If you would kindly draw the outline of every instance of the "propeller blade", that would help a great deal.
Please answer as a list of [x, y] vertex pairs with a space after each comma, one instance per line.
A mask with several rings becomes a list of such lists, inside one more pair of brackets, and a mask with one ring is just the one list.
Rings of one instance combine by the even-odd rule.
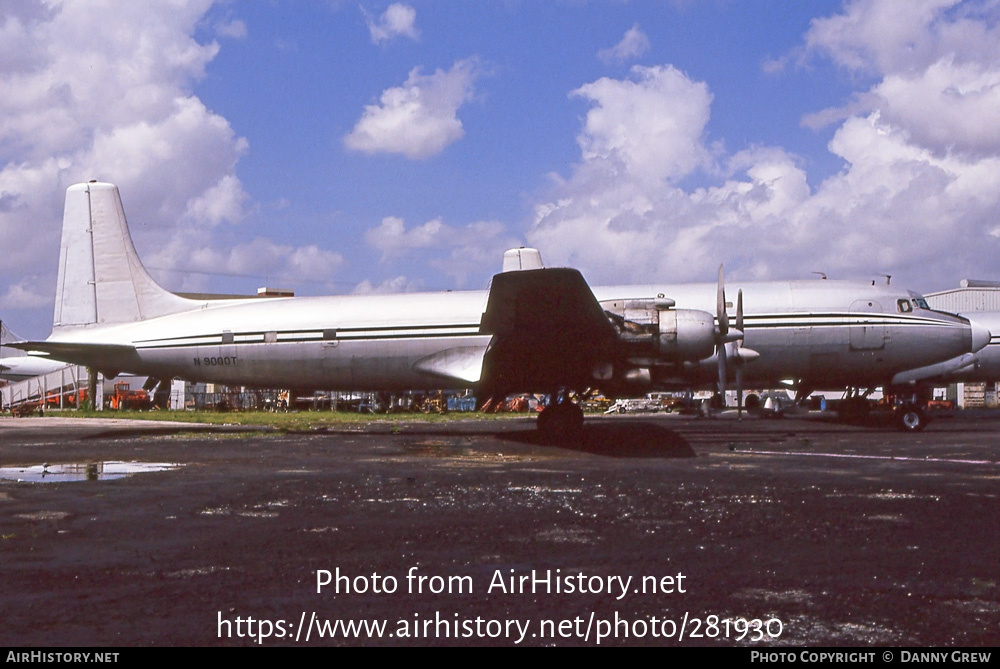
[[742, 341], [743, 337], [743, 332], [733, 327], [729, 327], [728, 332], [725, 336], [717, 335], [716, 338], [718, 343], [728, 343]]
[[720, 336], [724, 338], [728, 334], [729, 326], [729, 322], [728, 315], [726, 311], [726, 302], [724, 286], [724, 278], [723, 265], [720, 264], [718, 277], [717, 298], [717, 313], [719, 332]]
[[717, 312], [718, 328], [716, 340], [718, 373], [718, 390], [721, 402], [724, 407], [727, 381], [727, 359], [728, 355], [727, 344], [729, 340], [729, 320], [726, 308], [726, 301], [724, 285], [724, 266], [720, 264], [718, 276], [717, 291]]
[[717, 354], [718, 374], [718, 390], [724, 407], [725, 405], [725, 398], [727, 375], [727, 355], [726, 346], [723, 341], [719, 346]]
[[735, 329], [741, 332], [744, 332], [743, 309], [743, 300], [742, 289], [739, 289], [738, 294], [736, 313], [736, 322]]
[[738, 416], [738, 420], [742, 420], [743, 396], [742, 373], [742, 365], [737, 364], [735, 371], [735, 377], [737, 397]]

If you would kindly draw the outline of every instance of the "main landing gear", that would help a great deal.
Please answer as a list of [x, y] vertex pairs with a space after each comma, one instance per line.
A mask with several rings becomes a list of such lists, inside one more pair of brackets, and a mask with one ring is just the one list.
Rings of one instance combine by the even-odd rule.
[[537, 428], [545, 437], [561, 437], [577, 433], [583, 426], [583, 412], [579, 405], [569, 399], [568, 394], [564, 391], [550, 395], [550, 403], [540, 413], [537, 420]]

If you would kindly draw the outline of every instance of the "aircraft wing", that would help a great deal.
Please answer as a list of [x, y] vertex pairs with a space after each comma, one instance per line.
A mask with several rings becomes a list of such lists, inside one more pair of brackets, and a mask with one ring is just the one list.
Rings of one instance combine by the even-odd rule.
[[552, 392], [562, 387], [582, 389], [596, 385], [595, 374], [613, 360], [617, 335], [607, 316], [579, 271], [565, 267], [503, 272], [494, 276], [479, 331], [493, 336], [483, 362], [482, 385], [491, 396], [515, 392]]

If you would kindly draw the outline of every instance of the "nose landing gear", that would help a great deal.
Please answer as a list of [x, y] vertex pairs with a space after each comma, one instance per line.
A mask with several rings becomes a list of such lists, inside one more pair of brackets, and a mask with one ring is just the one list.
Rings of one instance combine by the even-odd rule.
[[923, 430], [927, 425], [929, 421], [925, 411], [919, 405], [910, 404], [906, 404], [896, 408], [897, 414], [896, 420], [898, 429], [907, 432], [918, 432]]

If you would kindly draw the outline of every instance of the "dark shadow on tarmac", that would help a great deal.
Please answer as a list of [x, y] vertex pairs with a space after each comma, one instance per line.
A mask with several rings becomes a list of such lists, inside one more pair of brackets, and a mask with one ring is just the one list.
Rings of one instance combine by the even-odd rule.
[[697, 456], [688, 441], [680, 435], [659, 425], [643, 422], [624, 422], [616, 421], [612, 423], [586, 423], [575, 433], [553, 437], [545, 434], [534, 428], [517, 431], [497, 433], [495, 438], [537, 446], [553, 446], [569, 450], [617, 458], [688, 458]]
[[151, 436], [171, 436], [181, 434], [229, 434], [269, 432], [276, 432], [273, 428], [266, 426], [223, 426], [191, 423], [185, 426], [155, 426], [139, 428], [118, 428], [80, 436], [79, 440], [103, 440], [137, 438]]

